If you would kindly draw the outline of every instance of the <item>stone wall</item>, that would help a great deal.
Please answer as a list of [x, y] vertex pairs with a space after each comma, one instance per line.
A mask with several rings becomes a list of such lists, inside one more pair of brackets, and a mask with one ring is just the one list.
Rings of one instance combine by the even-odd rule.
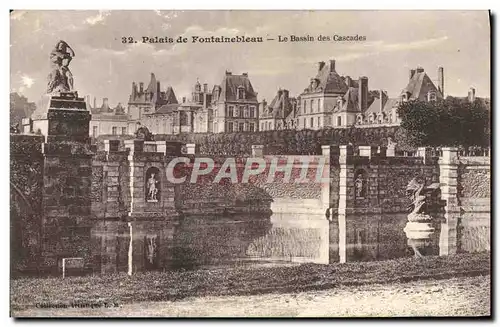
[[457, 246], [459, 252], [478, 252], [490, 250], [490, 238], [491, 196], [490, 192], [491, 188], [490, 157], [460, 157], [458, 164], [457, 186], [458, 200], [461, 209], [461, 213], [457, 228], [458, 239]]
[[11, 267], [14, 275], [19, 271], [36, 271], [40, 262], [41, 233], [40, 235], [41, 226], [40, 213], [42, 209], [43, 170], [44, 164], [41, 148], [43, 140], [43, 136], [27, 135], [11, 135], [10, 146], [10, 211], [11, 241], [10, 245], [11, 255]]
[[[414, 176], [421, 176], [427, 184], [441, 182], [442, 198], [446, 203], [443, 223], [437, 227], [434, 241], [442, 255], [463, 251], [471, 252], [489, 250], [489, 185], [489, 158], [458, 158], [456, 150], [444, 149], [440, 159], [431, 157], [429, 151], [422, 149], [417, 157], [397, 157], [382, 147], [359, 147], [358, 152], [350, 146], [322, 146], [322, 155], [308, 156], [278, 156], [264, 155], [263, 146], [254, 146], [252, 156], [234, 158], [238, 183], [232, 184], [226, 178], [214, 184], [214, 178], [229, 157], [223, 156], [210, 156], [216, 166], [212, 173], [199, 178], [197, 183], [191, 183], [189, 178], [182, 184], [173, 184], [166, 177], [167, 167], [177, 157], [188, 157], [188, 163], [177, 165], [175, 171], [177, 177], [190, 172], [196, 159], [201, 157], [194, 145], [186, 145], [188, 154], [182, 155], [180, 144], [165, 141], [147, 142], [139, 140], [105, 140], [104, 151], [97, 151], [84, 142], [55, 140], [45, 143], [41, 137], [14, 136], [11, 148], [11, 191], [14, 195], [11, 223], [17, 226], [14, 230], [22, 234], [16, 248], [30, 248], [29, 255], [21, 254], [17, 256], [37, 267], [57, 271], [62, 257], [83, 257], [89, 270], [102, 273], [125, 271], [131, 274], [139, 271], [171, 269], [177, 267], [194, 267], [239, 262], [271, 261], [314, 262], [321, 263], [387, 259], [409, 255], [404, 229], [409, 201], [404, 191]], [[265, 168], [259, 175], [250, 177], [248, 183], [240, 183], [247, 160], [264, 161]], [[277, 172], [272, 182], [267, 181], [271, 167], [282, 167], [291, 162], [290, 181], [286, 181], [284, 172]], [[152, 171], [156, 173], [159, 192], [156, 201], [147, 200]], [[26, 199], [37, 215], [22, 211]], [[302, 175], [305, 161], [309, 163], [307, 174]], [[304, 176], [306, 183], [296, 182]]]

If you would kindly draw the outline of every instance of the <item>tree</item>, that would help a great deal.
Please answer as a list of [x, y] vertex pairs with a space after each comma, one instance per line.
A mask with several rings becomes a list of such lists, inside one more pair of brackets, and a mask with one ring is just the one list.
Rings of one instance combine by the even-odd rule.
[[448, 97], [447, 99], [432, 102], [420, 101], [414, 101], [402, 102], [398, 109], [398, 113], [402, 121], [400, 126], [404, 129], [405, 141], [408, 145], [416, 147], [421, 146], [489, 146], [489, 127], [490, 121], [488, 104], [482, 99], [477, 99], [472, 103], [463, 98]]
[[10, 94], [10, 125], [12, 126], [17, 124], [21, 125], [21, 119], [30, 117], [33, 112], [36, 108], [35, 102], [28, 102], [27, 98], [15, 92]]

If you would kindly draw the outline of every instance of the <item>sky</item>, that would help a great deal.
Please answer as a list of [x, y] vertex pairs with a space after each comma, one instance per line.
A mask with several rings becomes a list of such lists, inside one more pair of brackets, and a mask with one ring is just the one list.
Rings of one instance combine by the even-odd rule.
[[[161, 83], [162, 90], [171, 85], [179, 101], [185, 96], [189, 98], [196, 80], [209, 85], [209, 89], [221, 82], [226, 70], [235, 74], [248, 73], [259, 100], [271, 100], [279, 88], [288, 89], [293, 97], [299, 95], [317, 73], [317, 62], [335, 59], [337, 73], [357, 79], [360, 75], [369, 77], [369, 89], [387, 91], [390, 97], [396, 97], [406, 85], [410, 68], [423, 67], [433, 81], [437, 81], [437, 68], [444, 66], [445, 95], [466, 96], [469, 88], [474, 86], [477, 96], [490, 97], [490, 27], [488, 11], [166, 11], [150, 10], [146, 11], [13, 11], [10, 18], [10, 92], [19, 92], [35, 102], [45, 93], [49, 68], [49, 54], [59, 39], [65, 40], [74, 50], [76, 55], [70, 66], [78, 95], [96, 97], [99, 105], [106, 96], [112, 106], [127, 103], [133, 81], [148, 83], [152, 71]], [[280, 36], [335, 35], [366, 36], [366, 42], [288, 42], [266, 41], [262, 43], [204, 44], [145, 44], [140, 41], [142, 36], [160, 37], [223, 36], [231, 37], [241, 35], [276, 39]], [[123, 44], [121, 38], [132, 36], [139, 43]]]

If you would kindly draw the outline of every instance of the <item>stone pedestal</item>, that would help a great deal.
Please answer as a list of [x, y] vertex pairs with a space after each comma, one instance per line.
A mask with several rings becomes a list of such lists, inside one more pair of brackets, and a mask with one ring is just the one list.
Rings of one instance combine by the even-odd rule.
[[42, 103], [32, 115], [33, 127], [35, 133], [38, 129], [45, 138], [42, 149], [44, 163], [43, 168], [43, 196], [41, 233], [42, 239], [42, 255], [45, 268], [56, 268], [61, 266], [61, 257], [83, 257], [86, 266], [91, 265], [91, 257], [90, 244], [92, 223], [91, 218], [91, 195], [92, 155], [89, 142], [89, 126], [90, 116], [83, 98], [79, 98], [76, 92], [69, 92], [56, 95], [44, 95]]
[[85, 143], [89, 141], [89, 124], [91, 116], [86, 107], [86, 103], [83, 97], [78, 97], [78, 92], [63, 92], [56, 94], [47, 94], [43, 96], [36, 109], [31, 116], [32, 122], [32, 128], [34, 133], [39, 133], [45, 136], [46, 142], [53, 141], [73, 141]]

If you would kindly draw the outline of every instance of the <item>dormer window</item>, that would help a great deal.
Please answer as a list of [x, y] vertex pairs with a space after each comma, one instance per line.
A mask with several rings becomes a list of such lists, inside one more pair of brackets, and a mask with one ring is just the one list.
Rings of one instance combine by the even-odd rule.
[[245, 99], [245, 90], [243, 86], [239, 86], [237, 89], [237, 99], [240, 100]]
[[429, 92], [427, 95], [428, 98], [428, 102], [435, 101], [437, 100], [437, 97], [435, 92]]

